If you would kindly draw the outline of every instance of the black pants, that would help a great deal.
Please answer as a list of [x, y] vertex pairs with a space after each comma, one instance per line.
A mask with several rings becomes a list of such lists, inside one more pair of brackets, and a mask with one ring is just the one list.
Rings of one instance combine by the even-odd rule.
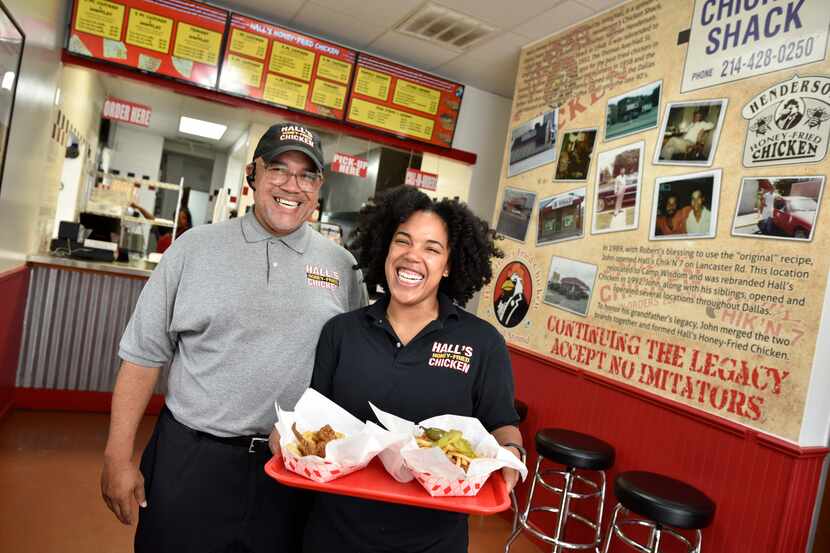
[[263, 466], [271, 456], [267, 443], [258, 443], [255, 451], [250, 454], [247, 447], [218, 442], [178, 423], [165, 407], [159, 418], [153, 434], [143, 454], [140, 469], [144, 477], [148, 507], [140, 510], [135, 540], [135, 553], [296, 553], [301, 551], [302, 532], [308, 515], [309, 494], [283, 486], [264, 474]]

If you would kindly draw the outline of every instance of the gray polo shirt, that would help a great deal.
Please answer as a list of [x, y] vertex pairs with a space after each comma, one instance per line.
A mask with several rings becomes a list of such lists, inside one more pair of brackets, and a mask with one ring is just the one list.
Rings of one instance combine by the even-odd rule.
[[160, 367], [171, 361], [166, 402], [176, 419], [187, 426], [219, 436], [233, 436], [268, 433], [275, 419], [274, 400], [290, 410], [309, 384], [320, 330], [332, 316], [366, 305], [366, 292], [352, 254], [305, 225], [288, 236], [274, 237], [251, 214], [214, 225], [199, 225], [179, 237], [167, 252], [145, 286], [120, 343], [120, 358], [145, 367]]

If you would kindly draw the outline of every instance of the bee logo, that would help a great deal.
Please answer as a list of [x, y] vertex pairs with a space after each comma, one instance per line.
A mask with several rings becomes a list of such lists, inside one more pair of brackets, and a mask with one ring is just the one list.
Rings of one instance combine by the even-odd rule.
[[817, 129], [821, 127], [822, 123], [830, 119], [830, 110], [820, 106], [818, 107], [808, 109], [806, 113], [807, 118], [806, 125], [812, 129]]
[[757, 135], [765, 135], [769, 131], [771, 126], [770, 122], [772, 115], [764, 117], [760, 117], [750, 125], [750, 130]]

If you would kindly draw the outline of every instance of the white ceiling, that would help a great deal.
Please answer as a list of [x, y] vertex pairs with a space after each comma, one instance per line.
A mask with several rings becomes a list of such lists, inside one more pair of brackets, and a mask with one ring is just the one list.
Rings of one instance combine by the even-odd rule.
[[237, 12], [260, 18], [348, 46], [392, 59], [504, 97], [512, 97], [520, 50], [522, 46], [556, 32], [625, 0], [516, 0], [508, 3], [503, 0], [433, 0], [434, 3], [478, 19], [495, 27], [499, 30], [481, 43], [462, 53], [397, 32], [393, 29], [411, 13], [425, 4], [426, 0], [278, 0], [210, 0], [215, 4]]

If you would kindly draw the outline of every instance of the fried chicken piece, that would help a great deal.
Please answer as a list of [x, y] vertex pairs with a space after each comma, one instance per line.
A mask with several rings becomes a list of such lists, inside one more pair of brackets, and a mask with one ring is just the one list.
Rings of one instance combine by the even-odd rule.
[[296, 427], [296, 422], [292, 426], [292, 430], [297, 440], [297, 446], [299, 451], [302, 456], [312, 455], [316, 454], [316, 444], [313, 442], [305, 439], [302, 434], [298, 431]]
[[336, 432], [328, 425], [326, 425], [317, 431], [315, 436], [316, 446], [316, 455], [322, 458], [325, 458], [325, 452], [327, 443], [333, 440], [337, 439]]

